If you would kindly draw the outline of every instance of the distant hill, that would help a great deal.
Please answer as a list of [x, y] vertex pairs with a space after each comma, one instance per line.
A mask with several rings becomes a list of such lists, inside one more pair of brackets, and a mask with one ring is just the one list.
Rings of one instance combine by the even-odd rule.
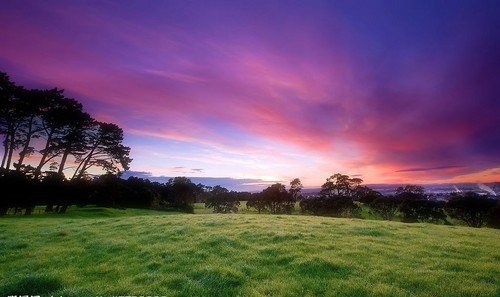
[[[424, 184], [422, 185], [425, 189], [427, 193], [436, 194], [443, 194], [457, 192], [475, 192], [479, 194], [486, 195], [500, 196], [500, 182], [496, 182], [494, 183], [452, 183], [430, 184]], [[374, 190], [379, 192], [385, 195], [389, 195], [394, 194], [397, 188], [407, 184], [365, 184]], [[308, 188], [303, 190], [304, 195], [312, 195], [320, 193], [320, 188]]]

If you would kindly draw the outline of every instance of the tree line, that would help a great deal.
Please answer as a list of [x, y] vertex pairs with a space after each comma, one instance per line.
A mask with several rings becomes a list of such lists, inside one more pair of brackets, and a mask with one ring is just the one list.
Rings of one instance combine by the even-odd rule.
[[384, 220], [393, 220], [398, 218], [403, 222], [410, 223], [421, 222], [451, 225], [450, 219], [455, 219], [469, 226], [478, 228], [486, 225], [496, 228], [500, 228], [500, 201], [493, 197], [472, 192], [458, 193], [449, 193], [446, 200], [437, 200], [433, 195], [427, 194], [422, 186], [414, 185], [409, 185], [398, 187], [395, 194], [386, 196], [362, 184], [363, 180], [358, 178], [352, 178], [347, 175], [337, 173], [325, 179], [327, 180], [321, 187], [319, 194], [305, 197], [301, 195], [302, 186], [299, 179], [293, 180], [290, 184], [290, 188], [287, 192], [283, 184], [274, 184], [261, 192], [253, 195], [247, 203], [247, 207], [256, 209], [259, 213], [263, 212], [289, 214], [293, 211], [296, 201], [300, 208], [300, 213], [314, 215], [353, 218], [362, 218], [362, 206], [368, 206], [368, 214], [377, 216]]
[[[122, 144], [123, 140], [123, 130], [115, 124], [97, 121], [84, 111], [81, 103], [72, 98], [67, 98], [62, 89], [30, 89], [14, 84], [6, 73], [0, 72], [0, 134], [3, 139], [3, 154], [0, 168], [4, 174], [12, 170], [19, 172], [35, 180], [41, 180], [48, 176], [54, 175], [71, 180], [88, 178], [91, 169], [96, 168], [108, 173], [117, 173], [121, 170], [127, 170], [131, 161], [129, 157], [130, 148]], [[68, 168], [74, 173], [69, 174]]]
[[[362, 184], [363, 180], [359, 178], [352, 178], [347, 175], [336, 173], [326, 179], [326, 181], [321, 187], [319, 194], [303, 197], [302, 192], [303, 187], [301, 181], [297, 178], [290, 182], [288, 191], [284, 184], [278, 183], [271, 185], [259, 193], [254, 193], [244, 196], [247, 208], [254, 208], [258, 213], [291, 214], [298, 202], [301, 214], [353, 218], [362, 218], [362, 206], [367, 206], [369, 215], [375, 215], [384, 220], [393, 220], [398, 218], [403, 222], [410, 223], [421, 222], [441, 224], [451, 224], [450, 219], [456, 219], [469, 226], [478, 228], [486, 225], [500, 229], [500, 201], [492, 197], [471, 192], [459, 193], [450, 193], [446, 200], [437, 200], [433, 195], [427, 194], [422, 186], [414, 185], [409, 185], [398, 187], [394, 195], [385, 196], [380, 193]], [[240, 203], [237, 195], [228, 195], [228, 190], [218, 191], [210, 196], [205, 205], [218, 213], [235, 212]]]

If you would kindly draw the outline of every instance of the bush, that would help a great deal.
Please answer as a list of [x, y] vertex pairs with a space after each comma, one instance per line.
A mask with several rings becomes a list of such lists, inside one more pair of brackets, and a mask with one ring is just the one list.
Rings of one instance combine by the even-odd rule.
[[311, 197], [303, 200], [299, 203], [301, 209], [301, 213], [308, 213], [316, 215], [330, 215], [338, 217], [360, 217], [361, 213], [361, 208], [353, 201], [351, 197], [345, 196], [326, 196], [322, 195], [322, 196]]
[[424, 199], [418, 200], [404, 200], [401, 202], [399, 210], [403, 214], [402, 221], [405, 222], [421, 222], [438, 223], [442, 221], [447, 224], [446, 215], [444, 209], [444, 202], [430, 200]]
[[471, 227], [479, 228], [486, 224], [489, 219], [495, 225], [495, 214], [493, 208], [497, 207], [497, 201], [473, 192], [468, 192], [461, 195], [455, 194], [451, 197], [446, 205], [447, 211], [451, 217], [459, 220]]
[[296, 200], [292, 194], [285, 190], [285, 186], [279, 183], [275, 183], [262, 191], [263, 192], [252, 195], [251, 199], [247, 201], [247, 208], [253, 207], [256, 208], [259, 213], [263, 211], [268, 211], [274, 214], [291, 214], [294, 209]]
[[497, 205], [490, 210], [488, 216], [488, 220], [487, 225], [490, 227], [500, 229], [500, 202], [497, 202]]
[[381, 216], [385, 220], [391, 220], [397, 215], [400, 204], [400, 200], [393, 196], [382, 196], [372, 201], [369, 205], [372, 212]]
[[236, 194], [236, 192], [230, 191], [223, 187], [219, 186], [215, 186], [206, 197], [205, 206], [207, 208], [213, 208], [213, 213], [224, 213], [237, 212], [240, 203]]

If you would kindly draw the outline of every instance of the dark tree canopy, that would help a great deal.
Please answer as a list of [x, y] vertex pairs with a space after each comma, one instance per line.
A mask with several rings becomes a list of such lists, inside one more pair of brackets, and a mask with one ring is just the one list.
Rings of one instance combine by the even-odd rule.
[[276, 183], [263, 190], [262, 194], [262, 198], [265, 202], [271, 213], [276, 214], [285, 213], [289, 214], [293, 211], [295, 203], [294, 197], [286, 190], [285, 186], [279, 183]]
[[425, 194], [425, 190], [422, 186], [416, 185], [405, 185], [407, 186], [402, 186], [397, 188], [396, 191], [395, 196], [403, 200], [417, 200], [424, 199], [426, 198]]
[[471, 192], [467, 192], [463, 194], [454, 194], [448, 202], [446, 208], [451, 217], [459, 220], [471, 227], [479, 228], [486, 224], [489, 215], [492, 211], [494, 207], [496, 207], [498, 202], [496, 200]]
[[361, 213], [361, 208], [353, 199], [356, 193], [356, 189], [360, 186], [363, 181], [359, 178], [352, 178], [347, 175], [336, 173], [328, 178], [321, 188], [319, 196], [310, 197], [301, 201], [299, 205], [300, 205], [302, 213], [309, 213], [317, 215], [330, 215], [340, 217], [359, 217]]
[[290, 195], [292, 195], [293, 199], [296, 201], [302, 200], [303, 196], [302, 198], [301, 192], [303, 188], [303, 186], [299, 178], [295, 178], [290, 182], [290, 186], [289, 191]]
[[321, 186], [321, 190], [320, 194], [324, 196], [332, 197], [333, 196], [346, 196], [351, 197], [353, 193], [354, 188], [360, 185], [364, 181], [359, 178], [351, 178], [347, 175], [339, 174], [341, 173], [337, 173], [327, 178], [325, 183]]
[[205, 202], [205, 208], [213, 208], [214, 213], [229, 213], [234, 212], [232, 213], [238, 212], [238, 207], [240, 203], [237, 192], [231, 191], [227, 189], [218, 185], [210, 189]]
[[386, 197], [382, 196], [373, 200], [369, 205], [372, 212], [379, 215], [385, 220], [391, 220], [397, 215], [400, 205], [401, 201], [397, 198], [393, 196], [388, 196]]
[[[83, 111], [82, 106], [77, 100], [64, 97], [64, 91], [56, 88], [47, 90], [29, 89], [14, 84], [6, 73], [0, 72], [0, 134], [3, 138], [3, 152], [1, 168], [21, 172], [30, 177], [39, 180], [45, 175], [49, 175], [56, 172], [60, 175], [67, 177], [66, 169], [75, 167], [72, 163], [76, 160], [77, 166], [72, 178], [86, 178], [91, 168], [98, 168], [105, 173], [118, 173], [123, 170], [127, 170], [131, 161], [129, 157], [130, 148], [123, 145], [123, 130], [113, 123], [100, 123]], [[29, 157], [36, 154], [35, 161], [28, 161]], [[72, 161], [68, 167], [68, 160]]]
[[398, 187], [396, 191], [395, 198], [400, 201], [399, 211], [402, 216], [402, 221], [411, 223], [418, 222], [427, 222], [436, 223], [441, 222], [448, 223], [444, 209], [444, 203], [440, 201], [431, 200], [430, 196], [426, 195], [425, 190], [422, 186], [416, 185], [405, 185], [407, 186]]
[[295, 199], [294, 195], [300, 195], [301, 185], [300, 180], [296, 179], [292, 181], [293, 185], [291, 191], [287, 191], [285, 186], [281, 183], [277, 183], [270, 186], [265, 189], [260, 193], [253, 194], [247, 202], [247, 208], [253, 207], [260, 213], [263, 211], [267, 211], [274, 214], [291, 214], [295, 207], [296, 197]]

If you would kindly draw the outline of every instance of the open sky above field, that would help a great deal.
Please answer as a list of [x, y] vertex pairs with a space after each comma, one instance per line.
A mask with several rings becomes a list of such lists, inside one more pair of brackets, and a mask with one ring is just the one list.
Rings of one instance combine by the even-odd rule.
[[0, 11], [0, 71], [8, 73], [15, 83], [32, 88], [63, 88], [67, 96], [79, 100], [90, 114], [99, 120], [117, 123], [125, 132], [125, 144], [132, 148], [131, 174], [138, 176], [192, 176], [223, 179], [236, 187], [274, 182], [287, 182], [298, 176], [306, 187], [320, 186], [330, 174], [338, 172], [360, 177], [369, 183], [490, 182], [500, 179], [500, 1], [141, 1], [121, 1], [3, 1]]

